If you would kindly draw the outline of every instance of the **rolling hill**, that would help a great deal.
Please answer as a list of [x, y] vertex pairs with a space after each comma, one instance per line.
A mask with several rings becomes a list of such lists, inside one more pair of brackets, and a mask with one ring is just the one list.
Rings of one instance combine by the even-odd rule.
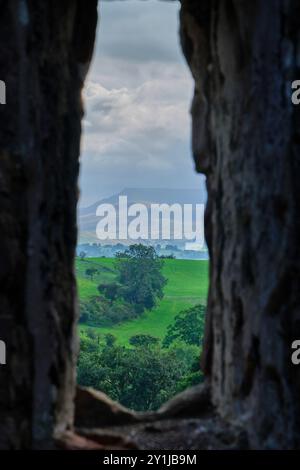
[[[128, 205], [137, 204], [143, 204], [148, 208], [150, 208], [151, 204], [166, 204], [171, 205], [176, 203], [181, 205], [188, 204], [206, 204], [206, 191], [203, 185], [199, 190], [181, 189], [177, 189], [133, 188], [127, 188], [122, 191], [107, 198], [98, 201], [88, 207], [78, 209], [79, 239], [79, 244], [97, 242], [98, 240], [96, 236], [96, 226], [100, 219], [96, 214], [96, 210], [100, 204], [112, 204], [116, 209], [118, 219], [118, 208], [119, 196], [127, 196]], [[119, 240], [115, 240], [116, 244]]]
[[[166, 333], [167, 327], [173, 322], [175, 315], [181, 311], [199, 303], [206, 304], [206, 300], [208, 288], [208, 260], [174, 260], [165, 260], [163, 273], [168, 280], [168, 282], [164, 290], [164, 297], [156, 308], [151, 311], [146, 312], [139, 318], [110, 327], [93, 327], [102, 334], [111, 333], [115, 335], [119, 344], [128, 345], [128, 341], [131, 336], [138, 334], [148, 334], [162, 339]], [[80, 299], [86, 300], [90, 297], [98, 294], [97, 287], [101, 282], [105, 282], [113, 280], [116, 274], [114, 268], [114, 259], [102, 258], [90, 258], [83, 260], [76, 259], [76, 272]], [[93, 280], [89, 279], [85, 274], [86, 269], [94, 267], [100, 272]], [[80, 324], [80, 330], [92, 327]]]

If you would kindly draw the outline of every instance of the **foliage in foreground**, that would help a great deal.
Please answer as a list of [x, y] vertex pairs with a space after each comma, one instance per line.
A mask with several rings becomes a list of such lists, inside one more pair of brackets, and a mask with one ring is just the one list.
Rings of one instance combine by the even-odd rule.
[[81, 348], [78, 367], [78, 381], [80, 385], [90, 386], [103, 391], [115, 400], [128, 407], [140, 411], [156, 409], [177, 393], [202, 381], [202, 374], [199, 369], [199, 345], [203, 336], [205, 309], [202, 305], [198, 305], [177, 315], [173, 324], [169, 328], [166, 336], [161, 346], [159, 339], [147, 334], [140, 334], [132, 336], [129, 341], [130, 348], [118, 345], [113, 334], [100, 335], [90, 328], [81, 336]]
[[[202, 341], [204, 320], [204, 306], [192, 307], [191, 303], [198, 293], [198, 288], [202, 295], [201, 299], [205, 297], [206, 277], [201, 276], [198, 263], [182, 261], [166, 260], [164, 264], [164, 272], [169, 281], [165, 289], [167, 298], [158, 303], [160, 295], [155, 296], [158, 307], [157, 312], [147, 314], [155, 322], [155, 328], [144, 322], [138, 307], [124, 299], [121, 289], [125, 288], [120, 281], [119, 271], [116, 264], [124, 265], [128, 274], [127, 257], [114, 260], [80, 261], [78, 265], [79, 279], [81, 283], [81, 321], [85, 326], [81, 331], [81, 348], [78, 367], [78, 381], [81, 385], [90, 386], [103, 391], [116, 400], [126, 406], [140, 411], [156, 409], [175, 394], [202, 381], [202, 375], [199, 369], [199, 345]], [[118, 335], [119, 327], [110, 328], [117, 324], [131, 325], [131, 319], [135, 326], [127, 335], [125, 343]], [[187, 309], [176, 314], [180, 310], [179, 305]], [[197, 272], [200, 281], [194, 282]], [[141, 288], [141, 299], [146, 292]]]
[[81, 339], [81, 349], [78, 366], [78, 383], [87, 386], [91, 386], [104, 392], [113, 399], [130, 408], [140, 411], [157, 409], [167, 400], [186, 388], [202, 381], [202, 375], [199, 369], [199, 348], [189, 345], [179, 343], [167, 349], [160, 346], [157, 339], [144, 334], [145, 338], [131, 338], [132, 349], [116, 345], [113, 335], [106, 335], [105, 341], [98, 335], [88, 331]]

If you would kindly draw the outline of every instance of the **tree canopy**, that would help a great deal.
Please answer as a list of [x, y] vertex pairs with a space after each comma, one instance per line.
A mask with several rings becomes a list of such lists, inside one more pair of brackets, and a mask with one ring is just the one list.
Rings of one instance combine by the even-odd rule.
[[177, 340], [183, 341], [188, 344], [198, 346], [202, 343], [203, 337], [205, 317], [206, 308], [202, 305], [199, 304], [187, 310], [181, 312], [175, 316], [174, 323], [168, 327], [167, 333], [165, 338], [163, 342], [163, 346], [166, 347], [170, 346], [170, 344]]
[[163, 289], [167, 281], [162, 272], [163, 262], [159, 257], [153, 247], [140, 244], [132, 245], [123, 252], [117, 252], [115, 268], [116, 266], [117, 277], [115, 282], [107, 284], [100, 284], [98, 287], [99, 292], [112, 302], [118, 299], [122, 299], [127, 303], [131, 305], [137, 313], [142, 313], [145, 309], [152, 310], [156, 305], [158, 300], [163, 299]]

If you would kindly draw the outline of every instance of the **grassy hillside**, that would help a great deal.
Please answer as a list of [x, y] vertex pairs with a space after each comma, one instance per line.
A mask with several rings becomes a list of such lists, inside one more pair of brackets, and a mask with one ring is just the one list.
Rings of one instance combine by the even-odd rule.
[[[164, 290], [164, 298], [154, 310], [144, 313], [140, 318], [133, 320], [108, 328], [101, 327], [95, 328], [102, 333], [111, 333], [115, 335], [120, 344], [128, 344], [128, 339], [132, 336], [138, 334], [148, 334], [162, 339], [165, 335], [168, 325], [172, 323], [174, 316], [182, 310], [199, 303], [206, 304], [206, 299], [208, 287], [208, 261], [180, 260], [165, 260], [164, 265], [163, 274], [169, 280]], [[91, 258], [83, 260], [76, 260], [76, 269], [80, 299], [86, 300], [90, 297], [98, 294], [97, 287], [100, 283], [113, 280], [115, 276], [114, 265], [114, 259], [102, 258]], [[99, 272], [92, 281], [85, 274], [86, 269], [95, 267]], [[90, 326], [81, 325], [80, 329], [91, 328]]]

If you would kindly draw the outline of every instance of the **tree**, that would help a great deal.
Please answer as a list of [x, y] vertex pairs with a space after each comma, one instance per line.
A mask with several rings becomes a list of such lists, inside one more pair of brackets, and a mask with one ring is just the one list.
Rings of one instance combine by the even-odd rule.
[[163, 261], [158, 256], [153, 246], [145, 246], [141, 244], [136, 244], [129, 247], [125, 252], [116, 254], [117, 261], [116, 266], [118, 273], [118, 280], [122, 287], [120, 294], [125, 300], [134, 306], [137, 312], [142, 312], [146, 309], [151, 309], [155, 307], [157, 300], [163, 298], [163, 289], [167, 281], [162, 273]]
[[136, 318], [137, 314], [129, 304], [119, 300], [112, 302], [104, 297], [92, 297], [87, 300], [80, 301], [80, 323], [82, 323], [93, 326], [110, 326], [131, 319]]
[[94, 268], [87, 268], [85, 272], [86, 276], [91, 278], [91, 280], [93, 280], [95, 275], [98, 273], [98, 269]]
[[107, 347], [113, 347], [116, 342], [116, 338], [113, 334], [109, 333], [105, 335], [105, 339]]
[[[154, 410], [158, 408], [167, 400], [183, 389], [186, 384], [199, 383], [202, 379], [199, 369], [198, 358], [199, 352], [196, 346], [173, 347], [169, 349], [162, 349], [158, 344], [151, 347], [139, 347], [128, 348], [116, 344], [114, 335], [107, 335], [105, 344], [97, 343], [82, 335], [81, 346], [78, 367], [78, 384], [85, 386], [91, 386], [108, 394], [111, 398], [132, 409], [139, 411]], [[196, 364], [198, 372], [195, 371]]]
[[130, 338], [129, 341], [130, 344], [136, 347], [150, 347], [158, 344], [159, 343], [159, 339], [150, 335], [144, 334], [138, 334], [140, 335], [135, 335]]
[[103, 283], [98, 286], [98, 290], [100, 294], [104, 295], [108, 300], [112, 301], [116, 300], [120, 291], [120, 285], [117, 283]]
[[101, 325], [105, 324], [105, 319], [106, 307], [104, 303], [99, 301], [98, 297], [92, 297], [87, 300], [80, 300], [80, 315], [79, 319], [80, 323], [83, 323], [93, 325]]
[[198, 345], [202, 343], [204, 330], [205, 316], [206, 308], [202, 305], [197, 305], [187, 310], [182, 311], [177, 315], [175, 317], [175, 322], [168, 327], [166, 336], [163, 342], [163, 347], [169, 347], [174, 341], [179, 340], [191, 345]]
[[79, 254], [79, 256], [82, 261], [86, 258], [87, 254], [85, 251], [81, 251]]
[[161, 254], [160, 259], [176, 259], [176, 256], [172, 253], [172, 254], [166, 255], [162, 255]]

